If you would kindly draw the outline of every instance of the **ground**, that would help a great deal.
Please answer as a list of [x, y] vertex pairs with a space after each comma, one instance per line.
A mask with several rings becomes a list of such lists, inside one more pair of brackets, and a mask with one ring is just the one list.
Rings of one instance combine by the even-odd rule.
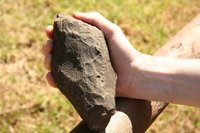
[[[48, 133], [55, 132], [60, 133], [69, 132], [80, 120], [78, 115], [69, 102], [56, 88], [52, 88], [48, 86], [45, 80], [45, 75], [46, 71], [43, 66], [43, 57], [40, 51], [42, 46], [47, 39], [44, 33], [45, 26], [53, 23], [53, 19], [55, 15], [61, 12], [69, 14], [73, 11], [98, 11], [110, 20], [120, 26], [135, 48], [144, 53], [152, 54], [163, 45], [176, 33], [195, 16], [200, 12], [200, 0], [156, 0], [152, 1], [148, 0], [84, 0], [35, 0], [0, 0], [0, 57], [0, 129], [0, 133]], [[152, 133], [159, 132], [163, 133], [174, 132], [191, 132], [198, 133], [200, 130], [200, 109], [192, 107], [171, 104], [157, 119], [147, 132]]]

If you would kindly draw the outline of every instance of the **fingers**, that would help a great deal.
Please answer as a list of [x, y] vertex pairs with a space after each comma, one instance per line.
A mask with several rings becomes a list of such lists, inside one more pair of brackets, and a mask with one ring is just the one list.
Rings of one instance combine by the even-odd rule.
[[52, 72], [48, 72], [46, 76], [47, 81], [50, 86], [57, 88], [57, 85], [51, 73]]
[[51, 71], [51, 66], [52, 54], [51, 53], [53, 49], [53, 41], [52, 40], [48, 40], [44, 46], [43, 45], [42, 52], [45, 56], [44, 61], [44, 65], [47, 70]]
[[78, 12], [74, 12], [73, 14], [73, 18], [74, 17], [85, 22], [95, 26], [101, 30], [102, 30], [106, 37], [108, 38], [117, 32], [121, 30], [118, 29], [120, 29], [119, 27], [108, 20], [101, 15], [97, 12], [84, 13]]
[[[47, 40], [47, 41], [44, 45], [42, 49], [42, 52], [45, 56], [44, 60], [44, 64], [45, 68], [49, 71], [51, 71], [51, 64], [52, 56], [51, 52], [53, 51], [53, 41], [50, 39], [53, 39], [53, 26], [52, 25], [48, 26], [47, 25], [46, 31], [45, 29], [47, 37], [51, 40]], [[56, 88], [57, 86], [55, 81], [51, 73], [52, 72], [48, 72], [46, 76], [46, 78], [48, 82], [49, 85]]]
[[53, 41], [51, 40], [47, 40], [47, 42], [43, 45], [42, 50], [41, 50], [44, 55], [45, 55], [52, 52], [53, 50]]
[[47, 26], [45, 32], [46, 30], [46, 34], [49, 39], [52, 39], [53, 37], [53, 27], [54, 26], [51, 25]]
[[51, 71], [51, 66], [52, 54], [46, 54], [44, 60], [44, 65], [47, 70]]

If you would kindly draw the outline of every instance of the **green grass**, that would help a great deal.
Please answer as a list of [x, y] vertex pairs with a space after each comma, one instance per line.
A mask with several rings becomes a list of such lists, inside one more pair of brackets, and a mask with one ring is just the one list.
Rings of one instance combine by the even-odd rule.
[[[70, 14], [74, 11], [98, 11], [111, 21], [119, 25], [122, 29], [135, 48], [144, 53], [152, 54], [163, 45], [178, 31], [196, 15], [200, 10], [200, 0], [156, 0], [152, 1], [148, 0], [64, 0], [56, 0], [52, 1], [48, 0], [0, 0], [0, 34], [0, 89], [0, 133], [14, 132], [19, 133], [48, 133], [55, 132], [59, 133], [68, 132], [81, 120], [71, 105], [63, 95], [56, 89], [49, 87], [45, 81], [45, 75], [46, 71], [43, 66], [43, 57], [40, 50], [47, 38], [44, 33], [45, 26], [53, 23], [53, 19], [55, 15], [61, 12]], [[184, 106], [170, 105], [147, 132], [151, 133], [158, 132], [198, 132], [200, 129], [200, 110], [196, 108]]]

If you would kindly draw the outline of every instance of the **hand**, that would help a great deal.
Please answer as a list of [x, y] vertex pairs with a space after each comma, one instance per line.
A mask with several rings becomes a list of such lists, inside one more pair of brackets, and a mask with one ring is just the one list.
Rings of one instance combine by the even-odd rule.
[[[111, 61], [114, 69], [118, 77], [117, 81], [116, 90], [116, 95], [125, 97], [143, 99], [159, 101], [168, 102], [179, 103], [188, 105], [199, 106], [199, 90], [197, 86], [199, 86], [200, 73], [199, 69], [200, 64], [199, 60], [183, 60], [173, 59], [161, 57], [155, 57], [143, 54], [136, 51], [127, 39], [119, 27], [106, 19], [98, 13], [94, 12], [90, 13], [84, 13], [76, 12], [72, 16], [87, 23], [95, 26], [101, 30], [104, 34], [108, 44]], [[46, 30], [47, 35], [49, 39], [43, 47], [43, 52], [45, 56], [44, 63], [45, 66], [50, 72], [48, 72], [46, 78], [50, 85], [54, 87], [58, 87], [57, 86], [51, 73], [51, 63], [53, 46], [52, 36], [53, 34], [53, 26], [48, 26]]]
[[[73, 15], [75, 18], [83, 21], [87, 23], [95, 26], [101, 30], [104, 34], [108, 44], [112, 65], [118, 77], [117, 81], [116, 92], [117, 96], [123, 96], [127, 94], [125, 93], [129, 93], [129, 90], [134, 82], [133, 80], [133, 76], [132, 72], [136, 73], [137, 69], [136, 65], [135, 65], [140, 56], [140, 53], [136, 51], [127, 39], [121, 30], [118, 26], [112, 23], [96, 12], [86, 13], [75, 12]], [[45, 67], [50, 71], [51, 71], [51, 61], [52, 57], [51, 53], [53, 48], [53, 43], [52, 38], [53, 32], [53, 28], [52, 26], [48, 26], [46, 30], [46, 33], [49, 39], [43, 48], [43, 52], [45, 56], [44, 63]], [[51, 73], [52, 72], [48, 72], [46, 77], [48, 82], [51, 86], [56, 87], [56, 84]]]
[[46, 29], [46, 34], [49, 39], [50, 40], [46, 40], [48, 41], [43, 45], [42, 52], [43, 53], [45, 57], [44, 60], [44, 64], [45, 68], [49, 71], [46, 76], [46, 78], [50, 86], [55, 87], [57, 87], [56, 83], [51, 73], [51, 62], [52, 58], [53, 44], [53, 26], [48, 26]]

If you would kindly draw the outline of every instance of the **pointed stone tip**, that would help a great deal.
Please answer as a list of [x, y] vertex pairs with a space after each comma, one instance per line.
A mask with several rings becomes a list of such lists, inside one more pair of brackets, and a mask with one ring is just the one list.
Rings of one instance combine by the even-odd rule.
[[63, 14], [65, 13], [62, 13], [55, 15], [55, 19], [54, 17], [55, 21], [63, 21], [61, 20], [66, 19], [73, 18], [71, 16], [67, 15]]
[[65, 14], [61, 13], [59, 14], [58, 14], [54, 17], [57, 18], [62, 18], [66, 16]]

